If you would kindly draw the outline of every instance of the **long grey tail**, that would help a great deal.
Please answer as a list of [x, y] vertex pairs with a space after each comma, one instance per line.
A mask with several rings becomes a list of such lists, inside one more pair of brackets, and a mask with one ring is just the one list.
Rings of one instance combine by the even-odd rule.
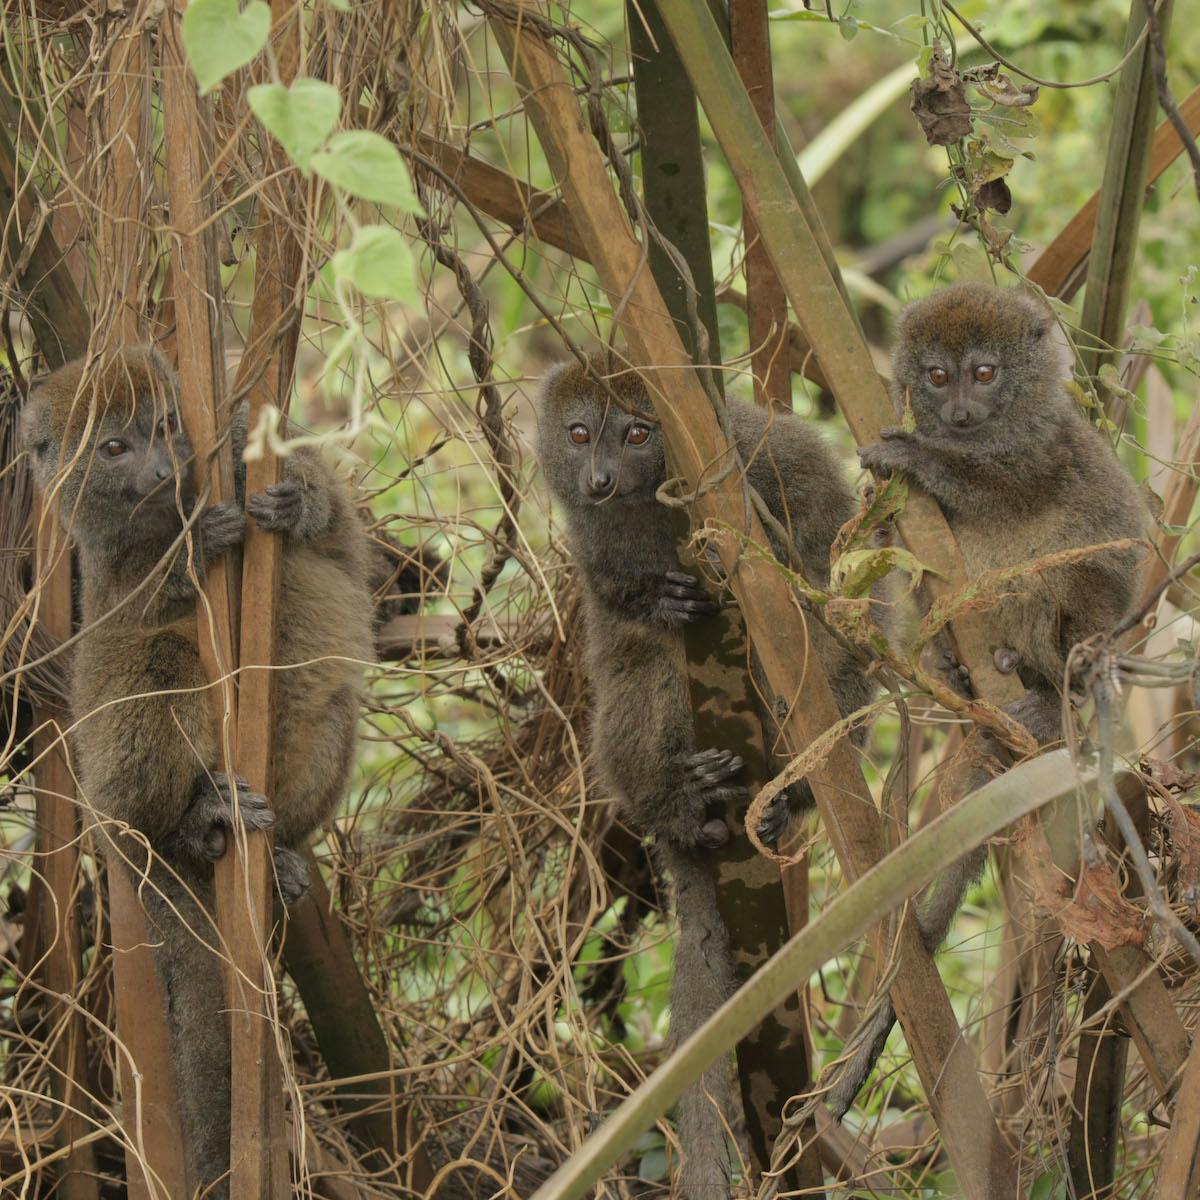
[[[734, 983], [728, 933], [718, 914], [715, 879], [710, 866], [684, 850], [668, 848], [667, 863], [674, 881], [679, 934], [671, 996], [671, 1043], [678, 1046], [720, 1007], [732, 992]], [[712, 1065], [682, 1097], [678, 1108], [677, 1129], [684, 1159], [677, 1183], [677, 1194], [685, 1200], [728, 1200], [730, 1192], [730, 1162], [728, 1148], [728, 1124], [733, 1105], [729, 1058], [724, 1058]]]
[[152, 867], [149, 880], [135, 880], [143, 900], [152, 937], [157, 941], [154, 957], [167, 997], [167, 1016], [177, 1087], [189, 1196], [198, 1190], [209, 1200], [227, 1200], [230, 1133], [230, 1055], [221, 969], [211, 915], [212, 882], [187, 879], [187, 887], [160, 862]]
[[[856, 1047], [827, 1096], [826, 1103], [835, 1120], [841, 1120], [868, 1079], [895, 1023], [895, 1011], [889, 996], [884, 996], [879, 1006], [853, 1034], [851, 1040]], [[923, 942], [930, 953], [935, 952], [945, 939], [967, 889], [982, 874], [988, 848], [984, 845], [973, 850], [944, 871], [934, 882], [918, 917]]]

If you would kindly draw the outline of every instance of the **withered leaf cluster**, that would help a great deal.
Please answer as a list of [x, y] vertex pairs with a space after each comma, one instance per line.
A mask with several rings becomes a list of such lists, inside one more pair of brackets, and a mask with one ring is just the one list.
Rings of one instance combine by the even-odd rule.
[[964, 83], [939, 44], [935, 41], [929, 63], [928, 76], [914, 80], [911, 89], [911, 108], [930, 145], [949, 146], [972, 133], [971, 109], [966, 97]]

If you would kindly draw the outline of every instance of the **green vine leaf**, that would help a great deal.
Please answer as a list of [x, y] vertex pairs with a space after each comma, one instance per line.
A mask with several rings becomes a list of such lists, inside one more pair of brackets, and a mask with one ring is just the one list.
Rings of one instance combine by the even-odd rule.
[[239, 9], [237, 0], [192, 0], [182, 18], [182, 37], [188, 60], [196, 77], [201, 95], [206, 94], [235, 71], [253, 61], [266, 44], [271, 25], [270, 7], [261, 0], [251, 0], [244, 9]]
[[398, 230], [383, 225], [368, 225], [357, 229], [349, 247], [336, 253], [330, 262], [336, 276], [352, 285], [364, 296], [375, 299], [388, 299], [409, 303], [415, 302], [418, 296], [415, 262], [409, 244]]
[[394, 145], [377, 132], [359, 130], [340, 133], [331, 138], [327, 148], [312, 155], [310, 162], [313, 171], [330, 183], [360, 198], [415, 214], [423, 211], [414, 191], [402, 157]]
[[341, 112], [341, 96], [337, 89], [327, 83], [309, 78], [297, 78], [289, 88], [278, 84], [263, 84], [250, 88], [247, 93], [247, 102], [259, 121], [281, 146], [295, 165], [307, 174], [314, 153], [322, 146], [333, 131]]

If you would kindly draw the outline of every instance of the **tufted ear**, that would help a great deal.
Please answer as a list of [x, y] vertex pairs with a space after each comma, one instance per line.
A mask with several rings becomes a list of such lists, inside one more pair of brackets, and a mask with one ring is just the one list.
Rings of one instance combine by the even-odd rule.
[[50, 409], [50, 400], [41, 386], [35, 386], [30, 392], [21, 414], [19, 429], [21, 444], [29, 453], [39, 485], [45, 487], [53, 473], [52, 449], [54, 441]]
[[21, 413], [19, 430], [23, 447], [34, 451], [50, 439], [49, 417], [49, 405], [42, 387], [39, 383], [31, 388]]
[[551, 366], [542, 377], [538, 395], [538, 409], [544, 409], [553, 400], [560, 383], [573, 369], [578, 369], [578, 363], [572, 360], [565, 360]]

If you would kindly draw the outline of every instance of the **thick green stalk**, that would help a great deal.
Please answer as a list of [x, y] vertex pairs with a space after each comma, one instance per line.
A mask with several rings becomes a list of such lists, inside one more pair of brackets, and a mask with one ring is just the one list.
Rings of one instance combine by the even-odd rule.
[[[1141, 214], [1143, 208], [1157, 106], [1148, 38], [1122, 69], [1116, 97], [1095, 230], [1088, 265], [1086, 290], [1081, 319], [1081, 360], [1086, 373], [1095, 378], [1103, 365], [1113, 362], [1124, 342], [1125, 320], [1135, 262]], [[1126, 53], [1144, 33], [1146, 22], [1145, 0], [1132, 0], [1125, 45]], [[1163, 0], [1157, 14], [1164, 37], [1169, 29], [1173, 0]]]

